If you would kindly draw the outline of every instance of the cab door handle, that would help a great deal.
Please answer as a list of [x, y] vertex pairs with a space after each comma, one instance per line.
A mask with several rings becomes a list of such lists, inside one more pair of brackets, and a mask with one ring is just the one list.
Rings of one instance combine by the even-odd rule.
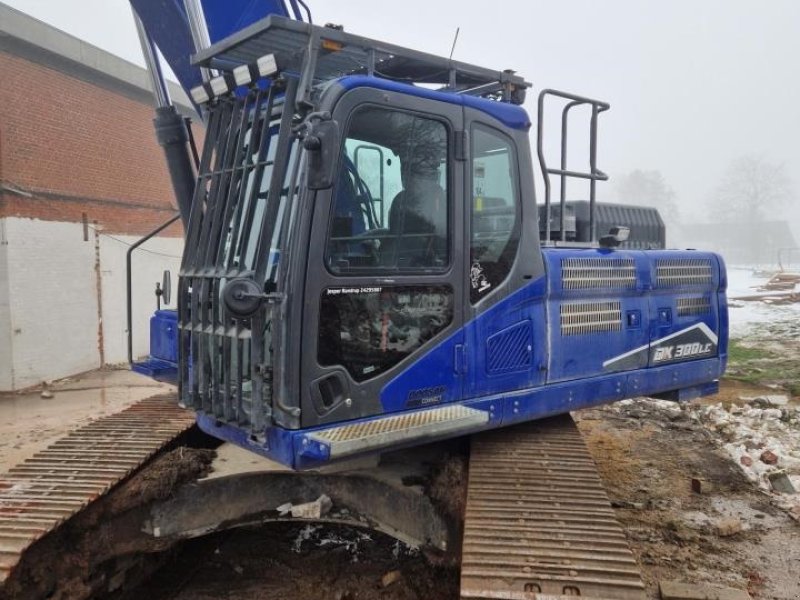
[[456, 344], [454, 347], [454, 372], [457, 374], [465, 374], [467, 371], [467, 364], [464, 344]]

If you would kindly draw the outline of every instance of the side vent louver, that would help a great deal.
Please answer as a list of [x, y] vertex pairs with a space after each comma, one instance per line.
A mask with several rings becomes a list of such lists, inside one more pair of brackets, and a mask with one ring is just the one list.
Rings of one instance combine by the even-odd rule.
[[661, 259], [656, 262], [656, 279], [658, 287], [678, 287], [709, 284], [713, 282], [713, 272], [711, 259]]
[[578, 289], [626, 288], [636, 288], [636, 272], [634, 260], [630, 258], [564, 258], [561, 262], [563, 288], [567, 290]]
[[621, 330], [622, 322], [621, 305], [619, 301], [603, 302], [567, 303], [560, 305], [560, 324], [562, 336], [588, 334]]
[[487, 373], [500, 373], [509, 372], [530, 367], [532, 351], [532, 333], [530, 321], [524, 321], [498, 332], [487, 339]]
[[686, 316], [707, 314], [711, 312], [710, 298], [707, 296], [701, 296], [697, 297], [692, 297], [678, 298], [676, 302], [678, 316]]

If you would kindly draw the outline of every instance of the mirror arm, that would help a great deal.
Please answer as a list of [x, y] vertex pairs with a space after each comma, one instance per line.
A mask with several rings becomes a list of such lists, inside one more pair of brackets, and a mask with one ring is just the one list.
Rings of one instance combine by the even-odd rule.
[[175, 215], [137, 241], [128, 248], [126, 255], [126, 289], [127, 301], [126, 305], [127, 313], [127, 346], [128, 360], [129, 364], [133, 364], [133, 334], [132, 329], [133, 325], [132, 310], [132, 255], [133, 251], [153, 237], [180, 219], [182, 214], [176, 213]]

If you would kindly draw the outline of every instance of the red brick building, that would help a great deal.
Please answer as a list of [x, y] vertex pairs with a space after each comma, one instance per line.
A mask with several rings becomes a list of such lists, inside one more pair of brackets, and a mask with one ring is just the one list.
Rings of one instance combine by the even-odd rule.
[[[165, 163], [152, 127], [153, 103], [146, 71], [0, 3], [0, 390], [17, 389], [125, 359], [125, 283], [124, 256], [129, 244], [177, 212]], [[152, 289], [162, 268], [177, 269], [182, 243], [180, 226], [174, 226], [135, 255], [135, 348], [138, 354], [147, 352], [146, 321], [154, 305]], [[192, 114], [181, 90], [174, 85], [170, 91], [183, 113]]]

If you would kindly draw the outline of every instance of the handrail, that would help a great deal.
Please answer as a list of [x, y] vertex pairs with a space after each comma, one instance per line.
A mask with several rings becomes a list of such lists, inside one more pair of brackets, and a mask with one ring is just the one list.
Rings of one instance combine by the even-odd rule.
[[[550, 175], [560, 175], [560, 231], [561, 241], [566, 241], [566, 189], [567, 177], [590, 180], [590, 242], [596, 242], [595, 220], [596, 182], [608, 180], [608, 176], [597, 168], [597, 133], [598, 117], [600, 113], [610, 109], [610, 103], [553, 89], [545, 89], [540, 92], [538, 99], [537, 150], [539, 162], [544, 180], [545, 192], [545, 241], [550, 243], [551, 233], [551, 184]], [[589, 104], [592, 109], [590, 124], [590, 155], [588, 172], [575, 171], [567, 169], [567, 138], [569, 113], [573, 108]], [[544, 105], [547, 95], [570, 101], [562, 108], [561, 129], [561, 145], [560, 168], [547, 167], [543, 145], [544, 135]]]
[[181, 218], [181, 214], [177, 213], [168, 220], [147, 234], [129, 247], [126, 254], [126, 283], [127, 305], [127, 344], [128, 360], [129, 364], [133, 364], [132, 302], [132, 255], [133, 251]]

